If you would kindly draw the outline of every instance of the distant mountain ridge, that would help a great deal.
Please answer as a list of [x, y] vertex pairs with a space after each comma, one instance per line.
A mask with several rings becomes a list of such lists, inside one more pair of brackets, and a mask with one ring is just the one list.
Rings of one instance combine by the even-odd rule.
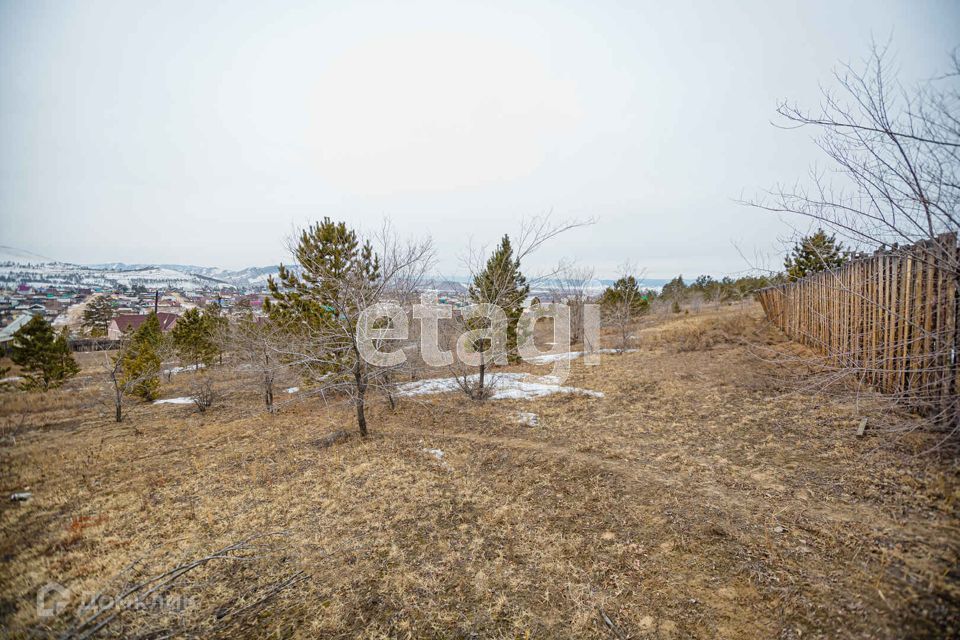
[[157, 264], [133, 264], [117, 262], [86, 265], [91, 268], [104, 269], [116, 271], [129, 271], [141, 269], [156, 268], [167, 269], [196, 276], [214, 281], [227, 283], [239, 287], [265, 288], [268, 276], [277, 274], [279, 269], [277, 265], [257, 267], [249, 267], [237, 270], [232, 270], [215, 267], [192, 265], [183, 265], [171, 263]]
[[[242, 289], [262, 288], [247, 280], [248, 270], [237, 272], [216, 269], [169, 264], [165, 265], [111, 263], [88, 265], [81, 265], [60, 261], [14, 247], [0, 246], [0, 284], [8, 287], [23, 284], [34, 286], [103, 287], [132, 286], [141, 285], [148, 288], [170, 288], [188, 290], [230, 287]], [[265, 287], [266, 277], [261, 268], [251, 275], [254, 279], [262, 277]]]
[[[12, 247], [0, 245], [0, 285], [24, 283], [61, 284], [72, 286], [108, 286], [141, 284], [149, 288], [165, 287], [192, 290], [207, 288], [232, 287], [242, 290], [266, 290], [268, 277], [278, 273], [279, 265], [255, 266], [234, 270], [215, 267], [169, 263], [134, 263], [114, 262], [83, 265], [59, 261], [42, 255]], [[468, 285], [471, 278], [462, 276], [434, 276], [429, 279], [435, 288], [447, 284]], [[641, 286], [659, 289], [668, 279], [646, 278], [641, 280]], [[602, 289], [615, 283], [613, 279], [594, 279], [588, 288], [592, 290]], [[545, 281], [543, 289], [555, 285], [557, 281]]]

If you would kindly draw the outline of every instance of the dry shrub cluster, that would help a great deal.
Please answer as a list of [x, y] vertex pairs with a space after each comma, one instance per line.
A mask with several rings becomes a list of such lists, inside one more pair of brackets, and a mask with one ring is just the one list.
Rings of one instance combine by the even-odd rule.
[[197, 381], [193, 384], [190, 397], [198, 411], [204, 412], [212, 407], [217, 397], [211, 381], [206, 376], [202, 379]]

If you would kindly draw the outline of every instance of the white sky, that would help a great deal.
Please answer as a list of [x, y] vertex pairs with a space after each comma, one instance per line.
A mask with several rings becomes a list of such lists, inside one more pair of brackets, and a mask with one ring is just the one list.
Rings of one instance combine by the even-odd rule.
[[902, 80], [908, 84], [945, 70], [949, 51], [960, 43], [960, 2], [775, 2], [263, 2], [0, 0], [0, 243], [75, 262], [178, 262], [235, 268], [289, 261], [283, 244], [291, 229], [327, 215], [370, 230], [386, 215], [402, 233], [433, 235], [439, 250], [438, 272], [455, 275], [468, 242], [493, 243], [504, 233], [516, 232], [520, 217], [552, 210], [557, 217], [597, 217], [597, 225], [558, 240], [536, 257], [538, 268], [565, 256], [596, 267], [601, 277], [613, 276], [619, 264], [629, 259], [652, 277], [735, 273], [748, 268], [733, 243], [748, 253], [777, 251], [791, 227], [775, 216], [740, 206], [732, 200], [802, 176], [818, 157], [807, 131], [782, 131], [770, 125], [778, 99], [814, 106], [836, 63], [864, 58], [872, 36], [884, 42], [891, 35]]

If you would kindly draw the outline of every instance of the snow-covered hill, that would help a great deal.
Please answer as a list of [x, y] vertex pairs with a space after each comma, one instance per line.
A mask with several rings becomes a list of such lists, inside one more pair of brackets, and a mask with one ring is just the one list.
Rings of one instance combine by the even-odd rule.
[[[121, 263], [94, 265], [80, 265], [58, 261], [30, 252], [7, 246], [0, 246], [0, 287], [9, 287], [24, 284], [35, 286], [55, 285], [81, 287], [115, 287], [122, 285], [129, 287], [141, 285], [149, 289], [170, 289], [193, 290], [230, 287], [248, 288], [229, 279], [192, 271], [188, 268], [175, 265], [125, 265]], [[211, 273], [220, 270], [207, 270]]]
[[165, 264], [152, 265], [142, 264], [112, 263], [88, 265], [89, 268], [106, 269], [117, 271], [126, 271], [153, 268], [161, 268], [179, 272], [219, 282], [225, 282], [233, 285], [241, 289], [266, 289], [267, 277], [278, 274], [278, 266], [250, 267], [238, 270], [232, 270], [215, 267], [208, 267], [193, 265]]
[[[276, 265], [231, 270], [215, 267], [174, 264], [132, 264], [119, 262], [83, 265], [62, 262], [24, 250], [0, 245], [0, 288], [22, 283], [42, 285], [57, 284], [96, 287], [114, 287], [120, 284], [131, 287], [139, 283], [149, 289], [168, 288], [187, 290], [214, 289], [233, 287], [245, 291], [266, 291], [268, 277], [279, 272]], [[441, 289], [464, 287], [471, 281], [465, 277], [436, 277], [431, 287]], [[594, 280], [587, 289], [595, 294], [613, 284], [613, 280]], [[642, 286], [646, 288], [659, 289], [666, 283], [666, 279], [643, 279]], [[557, 283], [552, 281], [538, 283], [544, 289], [552, 289]]]

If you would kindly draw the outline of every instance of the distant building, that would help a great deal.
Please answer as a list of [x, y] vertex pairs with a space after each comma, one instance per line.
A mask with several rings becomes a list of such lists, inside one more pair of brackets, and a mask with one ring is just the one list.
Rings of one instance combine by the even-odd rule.
[[33, 315], [29, 313], [23, 313], [17, 317], [8, 325], [0, 329], [0, 353], [5, 354], [10, 352], [15, 333], [32, 319]]
[[[122, 314], [115, 317], [111, 322], [108, 328], [107, 335], [108, 339], [113, 340], [118, 340], [125, 334], [137, 330], [147, 318], [149, 314]], [[160, 325], [161, 331], [165, 333], [173, 329], [178, 318], [177, 314], [161, 312], [157, 314]]]

